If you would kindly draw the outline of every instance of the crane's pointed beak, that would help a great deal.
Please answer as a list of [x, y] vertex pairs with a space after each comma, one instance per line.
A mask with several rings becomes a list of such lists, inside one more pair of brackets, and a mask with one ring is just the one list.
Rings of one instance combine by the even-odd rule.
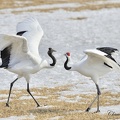
[[64, 55], [67, 57], [66, 52]]
[[57, 52], [57, 51], [53, 49], [52, 48], [53, 52]]
[[49, 48], [49, 51], [54, 52], [55, 52], [57, 51], [51, 48]]

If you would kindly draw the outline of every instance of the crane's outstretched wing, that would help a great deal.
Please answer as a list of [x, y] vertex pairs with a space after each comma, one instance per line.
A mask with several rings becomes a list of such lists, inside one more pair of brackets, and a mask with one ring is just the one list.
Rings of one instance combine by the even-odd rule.
[[103, 52], [109, 54], [107, 55], [112, 55], [112, 53], [115, 53], [113, 52], [118, 51], [118, 49], [110, 47], [98, 47], [100, 48], [95, 48]]
[[36, 18], [31, 17], [31, 18], [26, 19], [23, 21], [19, 23], [18, 24], [16, 28], [17, 34], [17, 35], [24, 36], [27, 40], [28, 47], [30, 51], [30, 52], [39, 57], [39, 53], [38, 49], [40, 42], [41, 39], [43, 35], [43, 31], [39, 23]]
[[[95, 59], [93, 58], [98, 58], [104, 61], [103, 62], [103, 63], [112, 69], [120, 71], [120, 67], [118, 63], [113, 59], [112, 60], [109, 56], [108, 58], [108, 54], [97, 49], [91, 49], [83, 51], [88, 55], [88, 59], [89, 59], [94, 62]], [[109, 55], [110, 55], [110, 54], [109, 53]], [[112, 56], [111, 55], [111, 57], [112, 57]]]
[[0, 67], [4, 67], [7, 68], [10, 61], [14, 63], [15, 62], [21, 61], [21, 57], [22, 58], [24, 57], [24, 53], [25, 55], [28, 51], [27, 42], [25, 37], [14, 35], [0, 34], [0, 52], [1, 52], [0, 56], [2, 60], [2, 65]]
[[112, 54], [116, 52], [117, 50], [118, 52], [118, 49], [110, 47], [98, 47], [100, 48], [95, 48], [107, 54], [107, 58], [108, 57], [116, 62], [116, 61], [112, 56]]

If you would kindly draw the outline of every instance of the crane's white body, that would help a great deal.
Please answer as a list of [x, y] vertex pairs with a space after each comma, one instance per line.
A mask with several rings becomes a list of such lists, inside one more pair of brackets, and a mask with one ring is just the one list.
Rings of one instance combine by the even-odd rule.
[[[72, 71], [76, 71], [88, 77], [92, 77], [91, 78], [96, 84], [98, 81], [99, 77], [103, 76], [104, 75], [113, 70], [119, 70], [120, 72], [120, 68], [118, 64], [109, 58], [105, 56], [107, 55], [107, 54], [96, 49], [88, 49], [90, 50], [86, 50], [83, 52], [87, 55], [77, 63], [72, 65], [70, 70]], [[104, 65], [104, 62], [108, 64], [108, 65], [112, 67], [113, 68], [107, 67], [109, 66]]]
[[0, 34], [0, 48], [1, 54], [0, 56], [2, 60], [2, 65], [1, 63], [0, 68], [4, 68], [18, 75], [18, 76], [10, 85], [10, 87], [8, 99], [6, 105], [7, 106], [9, 106], [9, 99], [10, 97], [13, 84], [20, 78], [23, 77], [26, 79], [27, 83], [27, 90], [36, 103], [38, 107], [40, 106], [39, 104], [33, 96], [30, 91], [29, 86], [30, 74], [33, 74], [39, 71], [43, 68], [50, 68], [55, 65], [56, 61], [55, 57], [52, 54], [53, 51], [55, 51], [51, 48], [49, 48], [48, 55], [54, 60], [53, 64], [49, 64], [46, 60], [42, 60], [42, 59], [39, 54], [39, 50], [38, 50], [41, 39], [43, 35], [43, 31], [39, 23], [36, 18], [30, 18], [18, 23], [17, 28], [17, 35]]
[[92, 103], [90, 105], [86, 110], [88, 112], [95, 101], [97, 98], [97, 112], [100, 112], [99, 107], [99, 95], [101, 94], [98, 83], [99, 77], [104, 75], [113, 70], [120, 71], [120, 66], [112, 56], [112, 52], [113, 53], [118, 50], [117, 49], [108, 47], [104, 47], [102, 48], [92, 49], [86, 50], [84, 51], [86, 55], [84, 58], [77, 63], [71, 65], [71, 67], [68, 67], [67, 65], [71, 57], [70, 58], [70, 53], [68, 52], [65, 54], [67, 58], [66, 62], [64, 64], [65, 69], [68, 70], [72, 71], [76, 71], [86, 76], [91, 78], [94, 82], [96, 86], [97, 90], [97, 95], [94, 99]]

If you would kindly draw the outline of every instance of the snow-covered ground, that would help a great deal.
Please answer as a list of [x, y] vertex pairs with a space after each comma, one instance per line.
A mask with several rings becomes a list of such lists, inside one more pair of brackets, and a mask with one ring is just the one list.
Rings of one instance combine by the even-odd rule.
[[0, 118], [0, 120], [25, 120], [26, 119], [31, 120], [35, 120], [35, 116], [31, 114], [31, 115], [18, 116], [12, 116], [5, 118]]
[[[51, 69], [45, 69], [41, 71], [34, 75], [31, 75], [30, 87], [35, 87], [39, 88], [46, 87], [53, 87], [65, 85], [73, 85], [69, 91], [63, 91], [60, 95], [73, 94], [88, 94], [95, 93], [96, 88], [93, 82], [88, 78], [76, 72], [66, 71], [63, 67], [64, 61], [66, 60], [64, 54], [68, 51], [70, 51], [72, 56], [73, 62], [79, 61], [84, 55], [83, 50], [91, 48], [106, 46], [114, 47], [120, 49], [120, 9], [104, 9], [93, 11], [88, 10], [80, 12], [71, 12], [60, 9], [51, 13], [29, 12], [25, 12], [18, 14], [13, 14], [7, 10], [0, 11], [5, 14], [0, 14], [0, 33], [4, 33], [15, 34], [16, 32], [16, 27], [17, 23], [31, 16], [36, 17], [41, 25], [44, 31], [44, 36], [42, 39], [39, 49], [40, 54], [43, 59], [49, 60], [47, 53], [48, 48], [51, 47], [53, 48], [58, 52], [54, 54], [57, 58], [57, 64], [55, 68]], [[100, 87], [103, 92], [109, 91], [113, 93], [120, 93], [120, 73], [112, 72], [101, 78], [100, 83]], [[0, 90], [9, 89], [9, 85], [16, 77], [16, 75], [7, 71], [8, 70], [0, 69]], [[23, 79], [19, 79], [14, 86], [14, 88], [19, 89], [26, 89], [26, 81]], [[120, 53], [116, 60], [120, 63]], [[81, 20], [75, 18], [85, 18]], [[67, 4], [69, 5], [72, 7], [72, 4]], [[76, 19], [70, 19], [74, 18]]]
[[[46, 87], [53, 87], [61, 85], [69, 84], [73, 84], [76, 86], [71, 89], [72, 91], [70, 92], [76, 92], [81, 93], [90, 91], [94, 91], [95, 88], [93, 83], [89, 80], [89, 78], [83, 76], [78, 73], [64, 70], [63, 65], [66, 58], [65, 58], [64, 54], [68, 51], [70, 51], [72, 56], [72, 61], [75, 62], [79, 61], [84, 55], [83, 50], [91, 48], [93, 48], [105, 46], [109, 46], [117, 48], [120, 50], [120, 14], [120, 9], [101, 9], [103, 10], [95, 11], [72, 12], [61, 10], [55, 11], [52, 13], [42, 13], [36, 12], [28, 13], [24, 13], [17, 15], [12, 14], [8, 13], [0, 15], [0, 33], [4, 33], [15, 34], [16, 32], [16, 24], [21, 21], [28, 17], [33, 16], [37, 18], [41, 25], [44, 31], [44, 36], [42, 39], [39, 50], [42, 58], [45, 59], [49, 60], [49, 57], [47, 55], [47, 51], [49, 47], [56, 49], [57, 53], [54, 54], [57, 58], [57, 64], [55, 68], [46, 70], [45, 69], [34, 75], [31, 75], [31, 79], [30, 83], [31, 87], [39, 87], [37, 88]], [[119, 73], [113, 72], [112, 72], [107, 75], [106, 75], [100, 80], [100, 84], [101, 88], [104, 88], [104, 90], [110, 90], [115, 92], [119, 92], [120, 90], [120, 86]], [[0, 89], [9, 89], [9, 84], [17, 77], [14, 74], [7, 72], [7, 70], [0, 69], [0, 79], [1, 77], [0, 84]], [[20, 79], [16, 84], [14, 87], [18, 89], [19, 88], [25, 88], [26, 86], [26, 82], [24, 79]], [[84, 17], [87, 19], [77, 20], [73, 20], [70, 18], [77, 18], [80, 17]], [[120, 60], [118, 55], [117, 59], [120, 64]], [[85, 88], [87, 87], [88, 89]]]

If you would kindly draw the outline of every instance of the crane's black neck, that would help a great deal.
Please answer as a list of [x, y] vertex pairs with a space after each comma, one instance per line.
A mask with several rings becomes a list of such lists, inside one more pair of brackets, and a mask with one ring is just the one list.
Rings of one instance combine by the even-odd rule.
[[67, 66], [68, 62], [68, 57], [65, 58], [67, 58], [64, 64], [64, 68], [67, 70], [70, 70], [72, 68]]
[[51, 58], [53, 61], [54, 62], [49, 65], [51, 66], [55, 66], [56, 62], [56, 58], [53, 56], [51, 52], [48, 52], [48, 54]]

